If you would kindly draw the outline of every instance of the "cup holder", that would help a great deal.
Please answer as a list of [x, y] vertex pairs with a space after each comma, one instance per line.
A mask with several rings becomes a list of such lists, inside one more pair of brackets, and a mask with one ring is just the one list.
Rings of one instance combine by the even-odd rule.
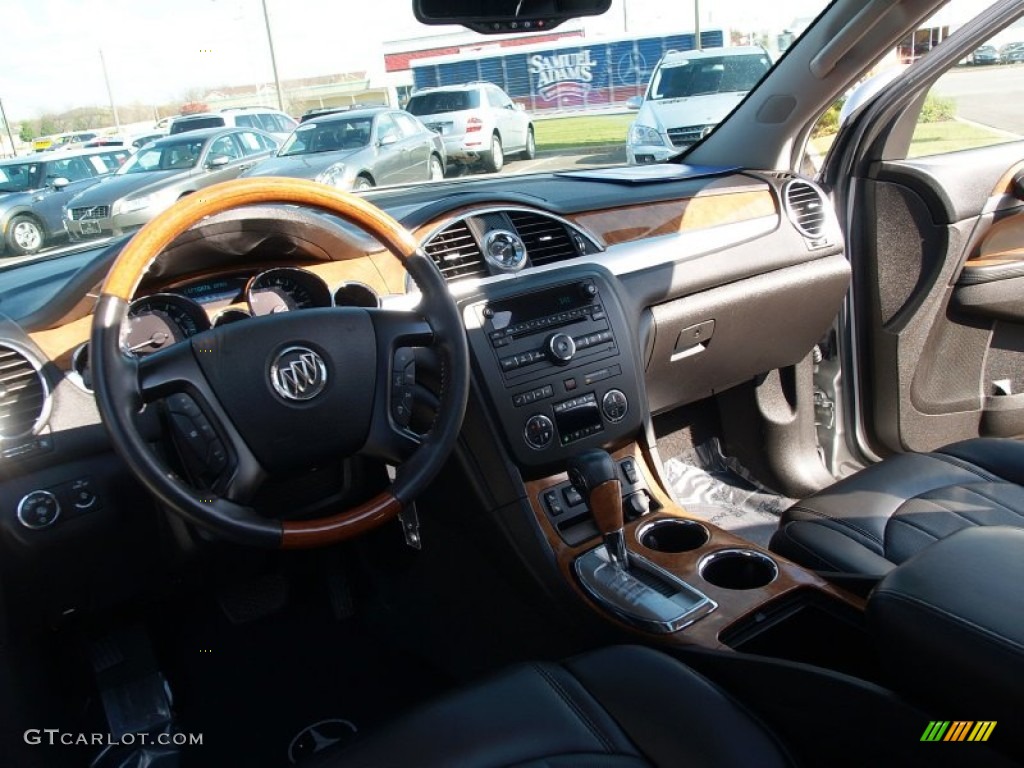
[[770, 584], [778, 576], [778, 567], [770, 557], [754, 550], [738, 549], [727, 549], [717, 551], [705, 557], [699, 565], [699, 573], [704, 580], [713, 585], [726, 589], [739, 590], [756, 589]]
[[694, 521], [675, 519], [662, 519], [644, 525], [638, 532], [638, 540], [643, 547], [655, 551], [666, 553], [680, 553], [697, 549], [705, 545], [710, 540], [710, 535], [706, 527], [699, 523]]

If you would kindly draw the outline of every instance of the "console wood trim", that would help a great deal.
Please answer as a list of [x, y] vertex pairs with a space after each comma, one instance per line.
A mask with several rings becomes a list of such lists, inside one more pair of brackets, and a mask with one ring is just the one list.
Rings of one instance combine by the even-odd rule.
[[[765, 607], [768, 603], [801, 590], [814, 590], [860, 611], [865, 607], [863, 600], [829, 584], [814, 573], [756, 545], [689, 514], [674, 502], [653, 467], [653, 459], [634, 442], [612, 453], [614, 460], [633, 457], [650, 493], [661, 509], [625, 525], [625, 535], [629, 549], [671, 572], [701, 591], [718, 604], [717, 609], [688, 627], [670, 635], [655, 635], [643, 632], [613, 617], [595, 603], [578, 584], [573, 571], [573, 563], [578, 556], [601, 543], [596, 537], [578, 546], [568, 546], [551, 524], [541, 505], [542, 493], [568, 479], [565, 473], [526, 482], [527, 494], [538, 523], [554, 553], [561, 573], [581, 599], [604, 618], [634, 634], [641, 635], [646, 641], [677, 645], [696, 645], [729, 650], [719, 639], [728, 628]], [[734, 548], [751, 549], [768, 555], [778, 564], [778, 577], [766, 587], [746, 590], [725, 589], [705, 582], [698, 572], [698, 562], [714, 551]], [[650, 550], [639, 545], [637, 533], [640, 527], [656, 520], [673, 519], [697, 520], [709, 530], [710, 540], [697, 550], [680, 553], [664, 553]]]

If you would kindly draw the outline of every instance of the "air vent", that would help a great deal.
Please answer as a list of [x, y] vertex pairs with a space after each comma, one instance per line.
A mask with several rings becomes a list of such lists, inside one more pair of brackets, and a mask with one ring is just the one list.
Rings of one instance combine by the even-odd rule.
[[579, 255], [579, 251], [565, 225], [559, 221], [543, 215], [522, 211], [509, 211], [508, 215], [524, 244], [531, 263], [535, 266], [573, 258]]
[[826, 217], [826, 209], [827, 201], [819, 190], [807, 182], [800, 180], [793, 180], [788, 183], [784, 190], [785, 207], [792, 223], [805, 237], [812, 239], [819, 239], [823, 234]]
[[470, 277], [482, 277], [488, 274], [480, 249], [465, 221], [458, 221], [441, 231], [424, 245], [424, 250], [436, 264], [447, 281]]
[[0, 345], [0, 439], [7, 440], [19, 438], [32, 434], [43, 417], [48, 397], [47, 387], [41, 373], [36, 364], [23, 353], [5, 345]]

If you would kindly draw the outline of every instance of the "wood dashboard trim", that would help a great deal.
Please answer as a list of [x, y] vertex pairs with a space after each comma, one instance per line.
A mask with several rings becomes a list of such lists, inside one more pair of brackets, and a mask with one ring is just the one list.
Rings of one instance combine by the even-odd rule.
[[[627, 544], [631, 550], [676, 575], [703, 592], [718, 604], [717, 609], [688, 627], [670, 635], [654, 635], [643, 632], [617, 619], [596, 604], [579, 585], [573, 570], [573, 563], [577, 557], [601, 542], [597, 537], [577, 546], [568, 546], [553, 527], [543, 509], [540, 500], [544, 491], [568, 479], [566, 472], [525, 483], [529, 501], [538, 523], [555, 555], [559, 570], [576, 594], [600, 616], [632, 634], [642, 636], [646, 642], [657, 642], [672, 645], [695, 645], [730, 650], [720, 639], [725, 631], [763, 608], [769, 603], [802, 590], [816, 591], [858, 611], [864, 608], [863, 600], [831, 585], [816, 574], [756, 545], [689, 514], [675, 503], [652, 467], [653, 459], [634, 442], [612, 453], [614, 460], [633, 457], [654, 500], [661, 506], [660, 510], [628, 523], [625, 528]], [[778, 565], [778, 577], [766, 587], [744, 590], [724, 589], [704, 581], [698, 572], [698, 561], [714, 551], [734, 548], [749, 549], [769, 555]], [[699, 521], [710, 533], [710, 541], [695, 551], [679, 553], [661, 553], [642, 547], [638, 541], [637, 530], [653, 521], [672, 518]]]
[[638, 206], [627, 206], [581, 214], [570, 217], [573, 222], [596, 235], [609, 246], [629, 242], [742, 222], [778, 214], [777, 203], [768, 187], [762, 190], [709, 195]]

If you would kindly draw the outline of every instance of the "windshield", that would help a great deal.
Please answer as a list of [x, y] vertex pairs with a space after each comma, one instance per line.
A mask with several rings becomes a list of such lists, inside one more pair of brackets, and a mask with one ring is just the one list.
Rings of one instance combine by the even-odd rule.
[[[3, 24], [11, 33], [0, 48], [0, 124], [0, 159], [26, 165], [76, 150], [86, 141], [99, 141], [134, 153], [117, 171], [122, 175], [196, 170], [216, 153], [218, 162], [193, 176], [196, 187], [248, 176], [288, 175], [350, 191], [439, 182], [458, 185], [489, 176], [507, 178], [614, 167], [675, 162], [717, 128], [833, 0], [696, 0], [614, 0], [608, 13], [568, 20], [554, 27], [481, 34], [458, 25], [429, 26], [416, 21], [412, 0], [377, 0], [369, 13], [355, 13], [352, 4], [314, 0], [177, 0], [173, 3], [114, 3], [115, 25], [97, 25], [93, 11], [67, 0], [5, 0]], [[42, 252], [88, 246], [97, 226], [75, 224], [71, 246], [59, 220]], [[169, 194], [131, 212], [131, 227], [140, 226], [178, 198]], [[0, 190], [47, 186], [42, 171], [38, 182], [13, 169], [0, 176]], [[223, 129], [237, 130], [223, 152], [210, 152], [195, 135]], [[93, 194], [76, 181], [59, 205], [76, 210], [72, 196]], [[693, 96], [708, 97], [686, 109]]]
[[195, 166], [198, 161], [205, 143], [205, 139], [184, 139], [178, 142], [166, 143], [144, 147], [135, 155], [118, 171], [119, 175], [142, 173], [156, 171], [189, 169]]
[[25, 191], [38, 188], [42, 177], [42, 163], [19, 163], [17, 164], [0, 164], [0, 192], [7, 193]]
[[310, 154], [333, 151], [358, 149], [368, 145], [372, 134], [372, 117], [364, 117], [318, 123], [307, 122], [299, 127], [286, 141], [278, 156], [286, 156]]
[[426, 93], [414, 95], [408, 102], [405, 109], [412, 114], [418, 116], [445, 113], [478, 108], [480, 104], [479, 93], [475, 91], [456, 90]]
[[662, 66], [654, 75], [648, 97], [654, 100], [678, 98], [722, 93], [750, 91], [770, 68], [770, 61], [765, 54], [744, 54], [728, 56], [711, 56], [680, 61]]

